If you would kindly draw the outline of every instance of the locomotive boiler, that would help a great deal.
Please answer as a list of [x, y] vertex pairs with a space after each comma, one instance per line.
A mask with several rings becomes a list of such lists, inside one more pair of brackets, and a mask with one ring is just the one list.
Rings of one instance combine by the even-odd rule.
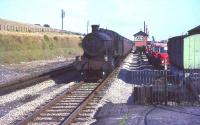
[[111, 30], [99, 28], [99, 25], [92, 25], [92, 32], [86, 35], [82, 41], [82, 47], [84, 52], [79, 62], [76, 67], [81, 72], [83, 79], [96, 80], [103, 77], [108, 75], [118, 64], [120, 59], [121, 59], [125, 56], [131, 51], [133, 46], [133, 42], [130, 40], [126, 38]]

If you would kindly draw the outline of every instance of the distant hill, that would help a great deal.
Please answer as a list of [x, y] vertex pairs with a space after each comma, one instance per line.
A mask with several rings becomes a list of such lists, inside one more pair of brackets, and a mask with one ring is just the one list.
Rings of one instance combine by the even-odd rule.
[[30, 26], [35, 26], [37, 25], [31, 24], [23, 23], [9, 20], [3, 19], [0, 18], [0, 24], [5, 25], [17, 25]]

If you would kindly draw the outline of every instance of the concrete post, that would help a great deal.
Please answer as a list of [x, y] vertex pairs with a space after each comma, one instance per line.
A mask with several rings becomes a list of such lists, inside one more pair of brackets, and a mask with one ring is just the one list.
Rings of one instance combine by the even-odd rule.
[[9, 25], [6, 25], [6, 31], [10, 30], [9, 29]]

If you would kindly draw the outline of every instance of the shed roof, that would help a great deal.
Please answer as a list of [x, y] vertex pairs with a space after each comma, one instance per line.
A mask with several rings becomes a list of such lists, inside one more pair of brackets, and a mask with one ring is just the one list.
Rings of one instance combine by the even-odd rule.
[[136, 36], [141, 35], [144, 36], [148, 36], [148, 34], [144, 33], [146, 32], [140, 31], [137, 33], [133, 35]]
[[195, 34], [199, 34], [200, 32], [200, 25], [196, 27], [188, 31], [188, 32], [190, 35]]

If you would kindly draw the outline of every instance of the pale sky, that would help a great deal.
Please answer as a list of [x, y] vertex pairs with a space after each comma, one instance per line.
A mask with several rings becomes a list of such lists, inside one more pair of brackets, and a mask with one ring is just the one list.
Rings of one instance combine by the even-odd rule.
[[66, 13], [66, 16], [64, 20], [64, 29], [67, 30], [77, 32], [86, 33], [86, 28], [87, 20], [89, 20], [90, 24], [100, 24], [100, 27], [110, 29], [115, 31], [128, 38], [133, 40], [133, 34], [143, 29], [143, 25], [144, 19], [148, 26], [150, 35], [149, 40], [151, 40], [151, 36], [154, 36], [156, 40], [160, 40], [167, 39], [173, 36], [185, 34], [190, 29], [200, 25], [200, 0], [0, 0], [0, 18], [12, 20], [20, 22], [35, 24], [48, 24], [54, 28], [61, 28], [61, 9], [64, 9]]

